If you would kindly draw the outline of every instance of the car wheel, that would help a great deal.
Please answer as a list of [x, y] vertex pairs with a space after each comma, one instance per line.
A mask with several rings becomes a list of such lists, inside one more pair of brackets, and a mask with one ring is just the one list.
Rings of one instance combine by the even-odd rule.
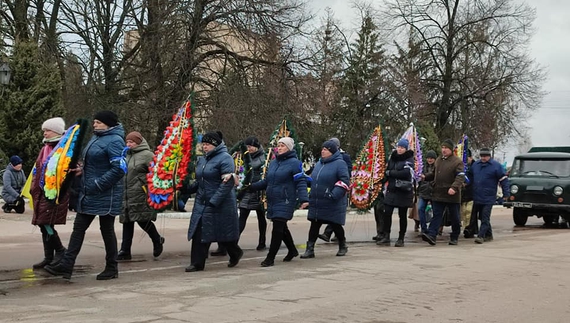
[[526, 223], [528, 219], [528, 215], [521, 210], [517, 208], [514, 208], [513, 211], [513, 220], [516, 226], [522, 227], [525, 226]]

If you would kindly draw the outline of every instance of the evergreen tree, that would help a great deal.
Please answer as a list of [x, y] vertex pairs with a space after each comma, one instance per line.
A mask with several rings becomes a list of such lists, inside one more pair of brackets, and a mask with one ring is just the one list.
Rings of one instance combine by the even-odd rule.
[[10, 64], [12, 71], [11, 81], [7, 88], [1, 101], [0, 126], [0, 144], [7, 156], [18, 155], [24, 160], [24, 169], [29, 172], [34, 163], [38, 152], [42, 144], [42, 136], [41, 126], [44, 121], [49, 118], [63, 115], [64, 111], [61, 101], [61, 80], [56, 65], [43, 62], [40, 52], [36, 43], [26, 42], [19, 42], [15, 44]]

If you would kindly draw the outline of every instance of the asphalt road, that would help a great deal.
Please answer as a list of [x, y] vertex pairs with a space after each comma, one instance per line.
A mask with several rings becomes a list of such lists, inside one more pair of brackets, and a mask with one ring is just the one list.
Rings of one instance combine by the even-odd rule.
[[[1, 214], [0, 222], [0, 322], [320, 322], [356, 322], [377, 323], [410, 322], [568, 322], [570, 289], [570, 262], [567, 252], [569, 229], [543, 229], [541, 219], [531, 218], [526, 228], [514, 228], [509, 210], [495, 207], [492, 218], [495, 241], [479, 245], [461, 238], [458, 246], [447, 246], [448, 227], [434, 248], [428, 245], [413, 232], [413, 221], [409, 221], [405, 248], [377, 247], [370, 239], [374, 233], [373, 214], [349, 214], [346, 227], [349, 244], [347, 257], [335, 257], [337, 245], [318, 242], [315, 259], [295, 259], [290, 263], [280, 262], [287, 250], [281, 249], [274, 267], [264, 268], [258, 266], [267, 253], [254, 250], [257, 243], [257, 227], [255, 216], [251, 217], [240, 243], [245, 250], [245, 256], [236, 268], [226, 268], [227, 257], [210, 257], [204, 272], [185, 273], [183, 268], [189, 264], [189, 242], [185, 239], [189, 219], [161, 218], [155, 223], [166, 238], [165, 253], [157, 260], [152, 260], [152, 243], [137, 227], [133, 247], [134, 261], [120, 264], [120, 278], [109, 281], [96, 281], [94, 276], [104, 268], [104, 250], [97, 223], [92, 224], [78, 259], [75, 273], [70, 281], [53, 277], [41, 270], [33, 272], [30, 265], [43, 257], [40, 232], [29, 224], [29, 215]], [[291, 222], [290, 228], [302, 253], [309, 225], [302, 213]], [[66, 245], [72, 227], [71, 222], [64, 226], [57, 229]], [[398, 231], [398, 221], [393, 221], [392, 233]], [[120, 242], [120, 225], [116, 224], [117, 234]]]

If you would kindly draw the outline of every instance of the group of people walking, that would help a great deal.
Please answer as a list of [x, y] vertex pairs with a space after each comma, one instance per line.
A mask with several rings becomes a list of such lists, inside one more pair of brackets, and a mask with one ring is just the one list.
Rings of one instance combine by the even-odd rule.
[[[346, 256], [348, 249], [344, 228], [350, 187], [351, 164], [349, 156], [341, 150], [339, 140], [333, 137], [322, 144], [321, 157], [307, 175], [296, 153], [294, 140], [289, 137], [279, 138], [274, 157], [262, 177], [265, 155], [263, 148], [256, 137], [247, 137], [244, 142], [251, 157], [252, 182], [236, 192], [235, 166], [220, 131], [205, 133], [201, 143], [203, 154], [197, 161], [194, 180], [187, 191], [195, 196], [187, 237], [191, 244], [190, 264], [185, 272], [204, 271], [211, 242], [218, 242], [217, 255], [229, 255], [228, 267], [236, 267], [244, 254], [238, 243], [251, 211], [257, 214], [259, 232], [258, 251], [266, 250], [267, 219], [273, 222], [267, 257], [259, 264], [263, 267], [273, 266], [282, 242], [288, 249], [283, 261], [288, 262], [300, 255], [288, 226], [296, 209], [308, 209], [309, 229], [305, 252], [299, 258], [307, 259], [315, 257], [315, 245], [318, 238], [329, 240], [333, 232], [338, 242], [337, 256]], [[82, 247], [86, 231], [97, 215], [106, 253], [104, 270], [97, 277], [98, 281], [118, 278], [118, 261], [132, 259], [131, 249], [135, 222], [147, 233], [153, 243], [153, 257], [160, 257], [165, 239], [159, 233], [154, 224], [157, 214], [147, 203], [146, 175], [153, 154], [148, 143], [138, 131], [126, 134], [116, 114], [110, 111], [99, 111], [93, 118], [93, 135], [81, 153], [81, 161], [76, 168], [70, 170], [80, 181], [76, 207], [77, 211], [68, 247], [64, 246], [54, 226], [65, 224], [69, 200], [69, 193], [61, 199], [58, 205], [45, 199], [39, 171], [34, 176], [31, 191], [34, 203], [33, 224], [40, 227], [44, 249], [44, 259], [32, 266], [36, 269], [43, 268], [50, 274], [71, 278], [76, 259]], [[395, 247], [403, 247], [407, 228], [407, 212], [417, 202], [419, 206], [419, 221], [423, 239], [433, 246], [445, 211], [453, 225], [449, 244], [456, 245], [460, 230], [459, 208], [466, 175], [476, 189], [472, 215], [483, 221], [476, 242], [488, 241], [491, 235], [489, 198], [493, 190], [487, 188], [500, 183], [508, 196], [508, 182], [499, 164], [486, 156], [486, 150], [481, 150], [481, 158], [466, 173], [462, 161], [453, 154], [453, 143], [449, 140], [442, 142], [442, 154], [439, 158], [434, 151], [427, 152], [427, 162], [419, 186], [419, 200], [415, 202], [414, 155], [406, 139], [401, 139], [390, 157], [386, 171], [382, 209], [375, 210], [375, 217], [379, 222], [377, 240], [378, 245], [389, 245], [393, 211], [397, 208], [400, 225]], [[36, 165], [43, 165], [66, 130], [63, 118], [52, 118], [43, 123], [44, 145], [36, 160]], [[122, 243], [118, 251], [114, 227], [116, 215], [123, 225]], [[433, 218], [427, 224], [426, 213], [429, 206], [433, 209]], [[327, 226], [324, 233], [320, 235], [320, 227]], [[17, 172], [17, 165], [10, 165]]]

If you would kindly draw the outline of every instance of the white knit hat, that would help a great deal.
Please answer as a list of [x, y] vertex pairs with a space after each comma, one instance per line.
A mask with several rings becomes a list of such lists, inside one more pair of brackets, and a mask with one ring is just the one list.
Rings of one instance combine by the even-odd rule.
[[278, 143], [282, 143], [283, 144], [287, 147], [289, 151], [292, 151], [294, 147], [294, 140], [290, 137], [284, 137], [280, 139], [279, 139]]
[[50, 130], [60, 135], [62, 135], [65, 131], [65, 121], [60, 117], [56, 117], [47, 120], [43, 123], [41, 128], [43, 131], [48, 130]]

